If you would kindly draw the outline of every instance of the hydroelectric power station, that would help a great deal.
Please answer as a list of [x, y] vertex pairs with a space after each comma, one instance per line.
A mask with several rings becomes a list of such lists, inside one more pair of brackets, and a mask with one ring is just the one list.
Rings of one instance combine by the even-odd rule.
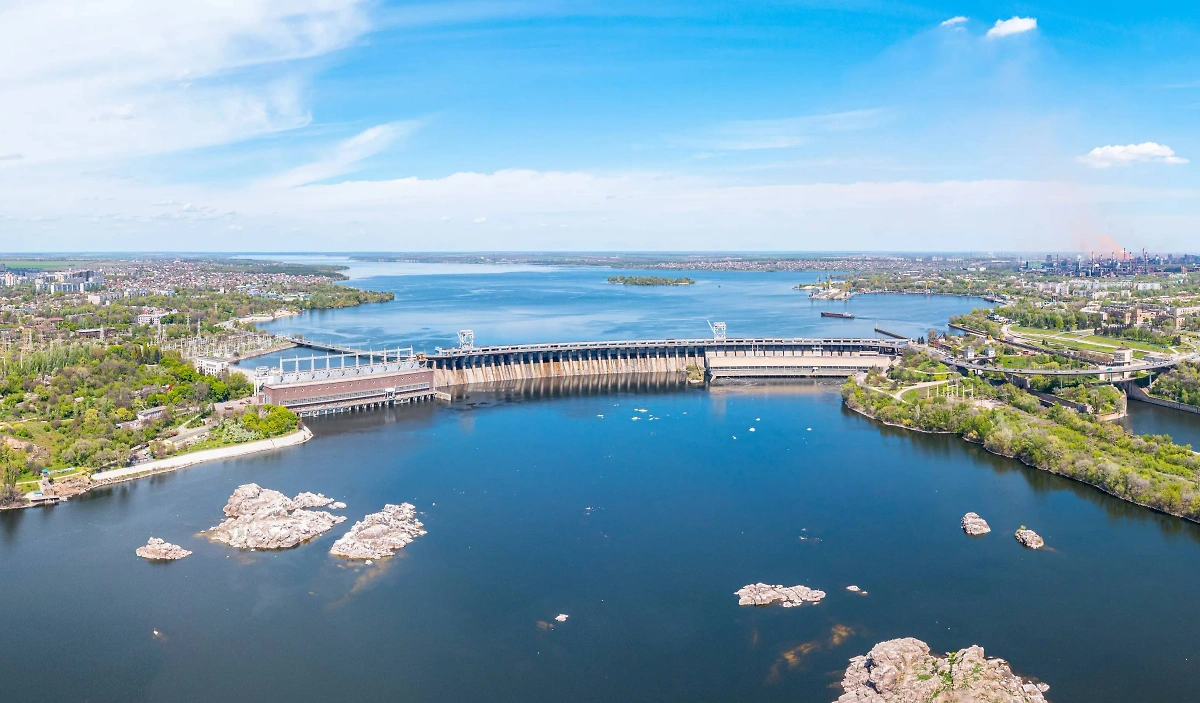
[[437, 350], [432, 354], [413, 353], [412, 349], [361, 350], [296, 338], [286, 338], [290, 343], [328, 353], [282, 360], [278, 368], [258, 368], [254, 382], [264, 402], [282, 405], [308, 416], [426, 400], [438, 396], [443, 388], [531, 379], [636, 374], [702, 374], [706, 379], [846, 377], [875, 368], [886, 369], [903, 351], [910, 340], [874, 338], [727, 338], [724, 323], [713, 323], [713, 338], [603, 341], [476, 346], [472, 330], [460, 331], [458, 347]]

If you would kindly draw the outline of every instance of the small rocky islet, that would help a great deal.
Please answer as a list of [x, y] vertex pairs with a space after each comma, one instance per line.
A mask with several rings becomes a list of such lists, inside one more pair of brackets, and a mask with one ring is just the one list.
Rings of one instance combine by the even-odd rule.
[[345, 516], [337, 516], [325, 511], [316, 511], [309, 508], [329, 506], [335, 501], [320, 494], [302, 493], [292, 499], [277, 491], [263, 488], [256, 483], [241, 485], [234, 491], [223, 510], [228, 519], [206, 531], [210, 539], [241, 549], [283, 549], [297, 546], [329, 531], [333, 526], [346, 520]]
[[806, 603], [818, 603], [827, 596], [825, 592], [800, 585], [789, 587], [758, 583], [747, 585], [735, 592], [739, 598], [738, 605], [743, 606], [766, 606], [780, 601], [783, 608], [800, 606]]
[[184, 558], [192, 554], [192, 552], [174, 544], [166, 542], [159, 538], [151, 537], [145, 546], [137, 548], [135, 552], [138, 557], [154, 561], [171, 561]]
[[967, 535], [974, 536], [979, 536], [989, 533], [991, 529], [987, 522], [975, 512], [968, 512], [963, 517], [960, 524], [963, 530]]
[[370, 514], [354, 524], [347, 533], [337, 540], [330, 549], [330, 554], [349, 559], [373, 560], [392, 555], [412, 542], [416, 537], [427, 534], [421, 521], [417, 519], [415, 506], [409, 503], [385, 505], [382, 511]]
[[1024, 525], [1014, 533], [1015, 539], [1024, 546], [1031, 549], [1041, 549], [1044, 545], [1044, 539], [1034, 531], [1026, 528]]
[[1015, 674], [1005, 660], [985, 657], [983, 648], [975, 645], [941, 657], [932, 655], [927, 644], [917, 639], [909, 637], [880, 642], [865, 655], [852, 658], [841, 683], [845, 692], [835, 703], [1047, 703], [1044, 693], [1050, 688], [1045, 684], [1025, 679]]

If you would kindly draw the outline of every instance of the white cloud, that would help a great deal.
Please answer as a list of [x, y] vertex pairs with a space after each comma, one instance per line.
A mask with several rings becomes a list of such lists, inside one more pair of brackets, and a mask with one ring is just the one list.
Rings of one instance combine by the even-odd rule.
[[[875, 108], [824, 114], [775, 119], [743, 120], [727, 122], [697, 136], [670, 140], [688, 148], [710, 149], [718, 151], [744, 151], [768, 149], [794, 148], [808, 143], [814, 134], [855, 131], [873, 128], [883, 123], [891, 115], [888, 110]], [[714, 154], [696, 154], [697, 158], [711, 158]]]
[[[0, 239], [11, 248], [76, 249], [148, 250], [176, 248], [180, 240], [214, 251], [277, 246], [276, 236], [285, 236], [295, 247], [316, 250], [417, 250], [451, 246], [465, 250], [494, 249], [498, 240], [513, 249], [731, 249], [788, 250], [961, 248], [961, 232], [993, 242], [994, 248], [1030, 250], [1072, 246], [1071, 221], [1084, 213], [1103, 212], [1106, 229], [1130, 233], [1122, 241], [1137, 243], [1140, 232], [1184, 245], [1195, 232], [1183, 226], [1200, 218], [1197, 191], [1013, 180], [945, 181], [887, 181], [759, 184], [658, 172], [595, 173], [555, 171], [506, 170], [489, 173], [457, 173], [437, 178], [344, 181], [284, 187], [264, 182], [237, 188], [119, 181], [97, 177], [63, 181], [54, 191], [0, 171], [0, 211], [18, 218], [0, 222]], [[1164, 230], [1138, 226], [1144, 218], [1167, 211], [1178, 214], [1177, 223]], [[448, 211], [487, 213], [485, 228], [474, 216], [442, 220]], [[59, 230], [49, 235], [32, 219], [52, 217]], [[167, 210], [150, 204], [168, 200], [188, 204]], [[256, 232], [254, 242], [245, 240], [245, 231]], [[229, 230], [229, 224], [244, 225], [244, 231]], [[311, 235], [291, 235], [296, 227]]]
[[73, 0], [44, 0], [34, 3], [0, 4], [0, 104], [22, 108], [0, 110], [0, 153], [20, 149], [29, 163], [147, 155], [228, 143], [309, 123], [304, 81], [290, 62], [331, 52], [348, 45], [369, 28], [363, 0], [247, 0], [165, 4], [156, 0], [81, 3]]
[[477, 224], [481, 224], [486, 222], [488, 218], [485, 216], [479, 216], [481, 217], [477, 217], [472, 221]]
[[294, 168], [264, 180], [265, 185], [276, 187], [291, 187], [317, 182], [345, 174], [351, 171], [362, 161], [381, 152], [398, 140], [408, 137], [420, 127], [420, 121], [404, 121], [379, 125], [368, 129], [353, 137], [343, 141], [335, 147], [331, 154], [320, 160]]
[[1170, 147], [1152, 142], [1146, 142], [1141, 144], [1121, 145], [1111, 145], [1095, 148], [1083, 156], [1076, 157], [1079, 163], [1095, 168], [1108, 168], [1114, 166], [1126, 166], [1136, 162], [1151, 162], [1177, 165], [1188, 163], [1188, 159], [1177, 156]]
[[968, 18], [964, 16], [955, 16], [940, 23], [940, 26], [952, 26], [963, 23], [967, 22]]
[[1037, 22], [1036, 18], [1024, 18], [1015, 16], [1007, 20], [997, 20], [995, 24], [987, 33], [986, 37], [1002, 37], [1031, 31], [1037, 28]]

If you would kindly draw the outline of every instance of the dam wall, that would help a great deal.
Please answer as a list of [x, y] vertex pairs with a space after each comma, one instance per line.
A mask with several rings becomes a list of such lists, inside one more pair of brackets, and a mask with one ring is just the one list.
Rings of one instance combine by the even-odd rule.
[[685, 374], [688, 366], [693, 365], [705, 368], [704, 350], [658, 348], [629, 350], [575, 350], [516, 352], [467, 356], [441, 366], [433, 365], [435, 387], [504, 382], [531, 379], [639, 374]]
[[685, 374], [689, 366], [699, 367], [707, 374], [727, 377], [849, 375], [873, 366], [887, 366], [902, 350], [909, 340], [836, 338], [814, 339], [792, 338], [742, 339], [674, 340], [649, 340], [602, 342], [586, 342], [459, 348], [441, 351], [424, 359], [433, 372], [435, 387], [498, 383], [531, 379], [640, 374]]

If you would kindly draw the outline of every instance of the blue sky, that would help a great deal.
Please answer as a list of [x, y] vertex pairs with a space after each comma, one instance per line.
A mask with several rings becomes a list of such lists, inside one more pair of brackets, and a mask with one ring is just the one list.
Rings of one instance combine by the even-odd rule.
[[685, 2], [491, 1], [376, 3], [353, 0], [246, 0], [178, 6], [143, 0], [86, 4], [52, 1], [0, 6], [0, 249], [15, 251], [86, 250], [933, 250], [1098, 250], [1122, 247], [1183, 252], [1199, 241], [1200, 10], [1188, 5], [1109, 3]]

